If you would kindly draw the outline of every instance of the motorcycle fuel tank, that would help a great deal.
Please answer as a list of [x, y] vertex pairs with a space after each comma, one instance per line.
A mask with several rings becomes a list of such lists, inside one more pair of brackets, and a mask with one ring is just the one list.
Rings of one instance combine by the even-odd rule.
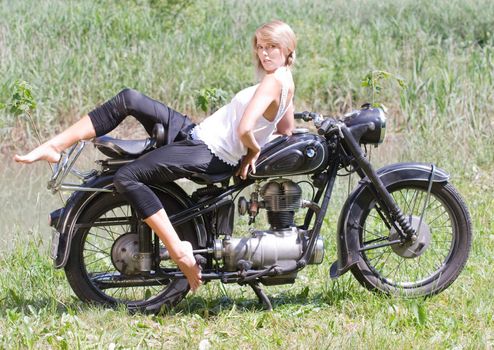
[[261, 178], [277, 176], [283, 176], [303, 174], [317, 172], [319, 168], [321, 170], [327, 165], [328, 159], [328, 153], [325, 142], [325, 139], [317, 135], [307, 132], [295, 132], [290, 136], [282, 136], [272, 141], [264, 146], [256, 165], [256, 173], [249, 173], [249, 178]]

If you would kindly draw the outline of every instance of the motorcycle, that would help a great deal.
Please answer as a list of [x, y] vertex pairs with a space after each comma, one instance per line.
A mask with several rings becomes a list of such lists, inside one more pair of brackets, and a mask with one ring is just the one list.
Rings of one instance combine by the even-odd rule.
[[[244, 180], [225, 174], [195, 174], [188, 178], [198, 186], [190, 195], [176, 183], [153, 184], [151, 188], [156, 193], [181, 239], [191, 243], [205, 283], [216, 280], [250, 286], [266, 309], [273, 308], [261, 285], [268, 286], [294, 283], [298, 273], [308, 265], [323, 263], [325, 249], [321, 232], [337, 175], [357, 174], [360, 180], [342, 207], [336, 231], [337, 257], [330, 269], [330, 278], [337, 278], [349, 271], [366, 289], [409, 297], [429, 296], [443, 291], [458, 277], [468, 259], [472, 238], [471, 220], [467, 207], [457, 190], [449, 183], [449, 174], [433, 164], [417, 163], [396, 163], [375, 170], [367, 157], [366, 146], [382, 144], [386, 130], [386, 118], [384, 112], [367, 104], [339, 119], [328, 117], [312, 112], [295, 113], [295, 119], [313, 123], [317, 132], [297, 128], [291, 136], [279, 136], [264, 146], [256, 164], [258, 169]], [[156, 313], [163, 307], [171, 308], [183, 299], [189, 291], [187, 280], [171, 259], [166, 248], [113, 186], [113, 176], [119, 168], [166, 142], [163, 127], [157, 123], [151, 137], [143, 140], [123, 140], [102, 136], [91, 141], [106, 157], [97, 161], [99, 168], [81, 173], [74, 164], [88, 142], [79, 142], [61, 157], [48, 184], [51, 191], [73, 191], [64, 207], [50, 213], [50, 225], [54, 228], [51, 253], [56, 268], [64, 268], [70, 286], [81, 300], [110, 306], [124, 304], [129, 310]], [[234, 222], [235, 206], [240, 215], [248, 215], [250, 226], [261, 211], [266, 211], [269, 227], [238, 232]], [[63, 182], [70, 172], [80, 178], [81, 184]], [[301, 189], [301, 181], [311, 186], [311, 197]], [[249, 186], [253, 189], [249, 197], [237, 196]], [[301, 175], [308, 175], [310, 180], [296, 181]]]

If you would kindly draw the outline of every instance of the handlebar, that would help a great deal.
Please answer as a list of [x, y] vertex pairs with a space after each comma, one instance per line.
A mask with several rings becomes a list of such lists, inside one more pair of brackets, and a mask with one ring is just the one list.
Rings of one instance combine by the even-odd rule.
[[298, 112], [294, 113], [294, 118], [297, 119], [301, 119], [305, 121], [309, 121], [316, 120], [323, 117], [319, 114], [314, 112], [303, 111], [305, 112]]
[[333, 118], [326, 118], [318, 113], [305, 111], [303, 112], [298, 112], [294, 113], [294, 118], [297, 119], [307, 121], [313, 121], [314, 125], [317, 127], [317, 131], [319, 135], [323, 135], [327, 134], [330, 130], [336, 128], [338, 121]]

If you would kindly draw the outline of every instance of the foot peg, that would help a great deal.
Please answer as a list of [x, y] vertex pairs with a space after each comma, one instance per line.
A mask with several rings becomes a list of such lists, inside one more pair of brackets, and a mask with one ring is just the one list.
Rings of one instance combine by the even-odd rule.
[[207, 259], [203, 256], [199, 254], [195, 254], [194, 257], [198, 266], [202, 269], [201, 270], [205, 268], [207, 263]]

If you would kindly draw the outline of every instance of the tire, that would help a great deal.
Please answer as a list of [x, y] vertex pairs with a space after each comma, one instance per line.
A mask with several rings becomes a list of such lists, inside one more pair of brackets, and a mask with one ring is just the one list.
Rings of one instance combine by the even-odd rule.
[[[420, 226], [418, 238], [415, 244], [410, 243], [405, 246], [396, 245], [361, 251], [359, 262], [352, 267], [352, 273], [361, 284], [369, 290], [410, 297], [421, 297], [436, 294], [447, 288], [458, 276], [464, 267], [468, 258], [472, 239], [471, 222], [467, 207], [459, 194], [453, 186], [447, 183], [433, 183], [429, 199], [427, 201], [428, 182], [403, 180], [387, 188], [405, 215], [416, 229]], [[363, 208], [361, 215], [353, 222], [358, 223], [360, 249], [399, 238], [394, 231], [387, 228], [376, 209], [376, 201], [369, 196], [358, 204]], [[423, 220], [420, 219], [426, 201], [427, 205]]]
[[[81, 214], [76, 224], [81, 226], [75, 233], [71, 243], [69, 258], [65, 267], [65, 273], [71, 287], [77, 296], [83, 301], [112, 306], [123, 304], [132, 310], [156, 313], [160, 310], [162, 305], [171, 308], [183, 299], [189, 290], [189, 286], [186, 279], [165, 280], [152, 272], [148, 274], [135, 273], [130, 276], [120, 273], [113, 262], [111, 252], [116, 240], [126, 234], [135, 234], [135, 229], [138, 219], [128, 203], [119, 193], [103, 193], [90, 203]], [[185, 205], [179, 202], [165, 190], [155, 190], [169, 216], [184, 209]], [[191, 222], [180, 225], [175, 228], [180, 238], [189, 241], [195, 249], [198, 245], [195, 225]], [[112, 286], [115, 280], [127, 286]], [[104, 220], [113, 220], [114, 224], [105, 225]], [[171, 267], [178, 268], [173, 263]], [[114, 222], [117, 217], [119, 222]], [[172, 263], [171, 259], [168, 264]]]

